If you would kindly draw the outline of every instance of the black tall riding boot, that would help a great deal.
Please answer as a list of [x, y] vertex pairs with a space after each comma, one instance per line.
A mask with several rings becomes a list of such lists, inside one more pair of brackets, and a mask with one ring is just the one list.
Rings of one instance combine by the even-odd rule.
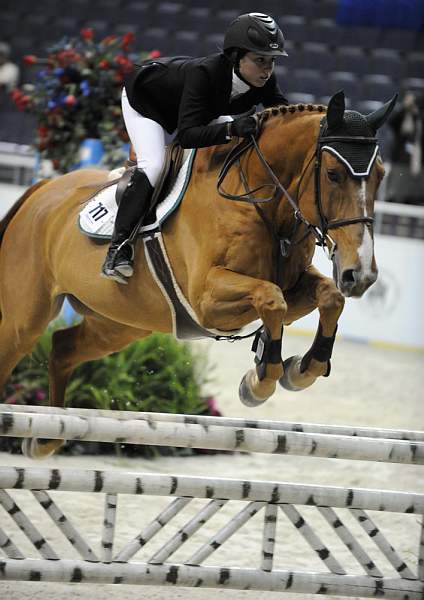
[[124, 192], [119, 205], [115, 222], [114, 230], [108, 252], [102, 268], [102, 276], [112, 279], [120, 283], [127, 284], [127, 278], [131, 277], [133, 273], [134, 247], [132, 243], [129, 239], [133, 231], [136, 226], [148, 212], [153, 189], [144, 171], [136, 168]]

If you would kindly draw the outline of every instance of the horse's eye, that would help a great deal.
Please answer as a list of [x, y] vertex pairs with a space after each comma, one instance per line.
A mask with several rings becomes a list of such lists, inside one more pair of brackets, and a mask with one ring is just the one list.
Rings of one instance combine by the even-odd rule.
[[327, 175], [329, 180], [336, 183], [340, 183], [342, 179], [341, 175], [337, 170], [329, 169], [327, 171]]

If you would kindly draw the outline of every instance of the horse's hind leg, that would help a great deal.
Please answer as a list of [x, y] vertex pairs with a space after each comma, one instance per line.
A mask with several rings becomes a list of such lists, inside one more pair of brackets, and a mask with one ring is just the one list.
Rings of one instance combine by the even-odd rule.
[[294, 289], [285, 294], [288, 305], [286, 320], [292, 322], [318, 308], [320, 316], [319, 325], [313, 344], [304, 356], [294, 356], [284, 361], [284, 375], [279, 383], [286, 389], [293, 391], [300, 391], [312, 385], [319, 376], [328, 376], [330, 371], [330, 360], [336, 333], [338, 320], [344, 308], [344, 297], [337, 288], [333, 280], [321, 274], [315, 267], [311, 266], [303, 275]]
[[[63, 298], [59, 297], [52, 301], [46, 294], [37, 294], [31, 295], [24, 292], [15, 290], [15, 297], [7, 302], [2, 298], [2, 311], [0, 321], [0, 392], [4, 387], [14, 368], [24, 356], [30, 353], [34, 345], [53, 318], [58, 314]], [[15, 298], [19, 293], [19, 301]]]
[[[66, 387], [70, 377], [77, 366], [82, 363], [97, 359], [122, 349], [135, 340], [146, 337], [150, 332], [129, 327], [108, 320], [97, 315], [89, 315], [79, 324], [70, 328], [58, 330], [53, 334], [52, 343], [52, 349], [49, 361], [49, 400], [51, 406], [63, 407], [65, 403], [65, 395]], [[64, 440], [41, 440], [33, 439], [24, 442], [23, 451], [33, 458], [44, 458], [52, 454], [64, 444]]]

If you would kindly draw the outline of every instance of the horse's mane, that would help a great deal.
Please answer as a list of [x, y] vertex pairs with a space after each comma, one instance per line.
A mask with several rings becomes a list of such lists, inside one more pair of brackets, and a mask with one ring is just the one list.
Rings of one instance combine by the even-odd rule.
[[267, 108], [256, 114], [260, 125], [267, 121], [270, 117], [282, 115], [291, 115], [297, 113], [317, 112], [320, 113], [326, 112], [327, 108], [326, 106], [319, 104], [306, 104], [301, 103], [297, 104], [285, 105], [280, 105]]
[[[272, 117], [283, 116], [298, 114], [305, 114], [314, 112], [319, 113], [325, 113], [327, 109], [326, 105], [316, 104], [301, 104], [279, 105], [266, 108], [255, 115], [258, 120], [259, 130], [261, 130], [265, 122]], [[208, 160], [206, 169], [210, 168], [215, 169], [221, 167], [228, 154], [229, 151], [227, 146], [220, 145], [211, 147], [212, 153]], [[235, 146], [237, 142], [233, 142], [232, 148]]]
[[30, 195], [40, 187], [47, 183], [48, 181], [47, 179], [39, 181], [26, 190], [12, 206], [0, 222], [0, 246], [7, 227], [20, 208]]

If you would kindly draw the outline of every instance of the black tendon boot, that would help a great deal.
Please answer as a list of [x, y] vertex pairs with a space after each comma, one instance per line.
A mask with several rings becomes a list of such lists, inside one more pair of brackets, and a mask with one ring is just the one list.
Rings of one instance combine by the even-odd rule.
[[135, 227], [142, 219], [148, 211], [153, 190], [148, 178], [142, 169], [135, 169], [128, 185], [124, 192], [119, 205], [115, 222], [114, 230], [108, 252], [102, 268], [102, 276], [112, 279], [120, 283], [127, 284], [127, 278], [131, 277], [133, 273], [134, 248], [132, 243], [129, 239]]

